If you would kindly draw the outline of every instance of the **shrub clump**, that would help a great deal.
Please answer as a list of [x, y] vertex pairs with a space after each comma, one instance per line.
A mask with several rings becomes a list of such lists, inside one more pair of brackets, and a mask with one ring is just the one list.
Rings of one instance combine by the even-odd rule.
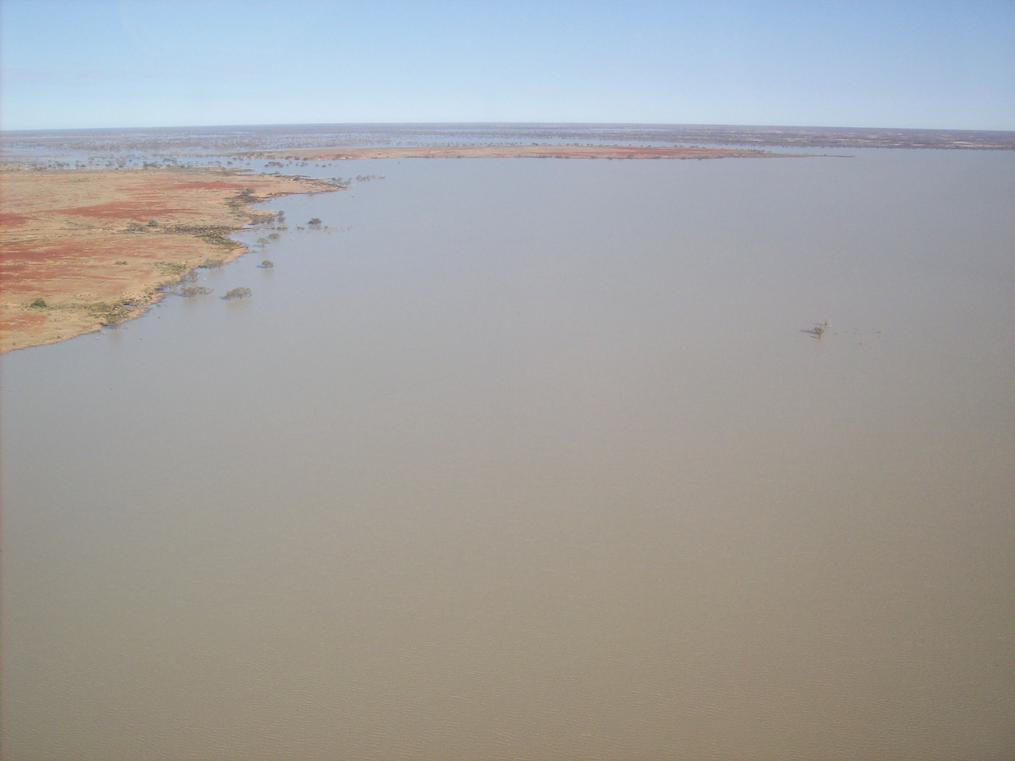
[[175, 276], [179, 276], [185, 273], [187, 269], [186, 264], [177, 262], [170, 262], [158, 261], [155, 265], [160, 272], [167, 275]]
[[87, 310], [104, 326], [113, 326], [122, 322], [131, 316], [131, 312], [138, 305], [130, 299], [126, 299], [121, 301], [113, 303], [101, 302], [89, 305]]
[[322, 220], [318, 218], [314, 217], [308, 221], [307, 226], [313, 229], [319, 229], [322, 225]]
[[230, 227], [218, 225], [195, 225], [177, 224], [170, 227], [161, 228], [171, 233], [193, 235], [212, 244], [228, 248], [232, 248], [240, 244], [228, 237], [231, 232]]
[[198, 296], [211, 294], [214, 289], [202, 286], [192, 286], [186, 286], [180, 289], [178, 293], [183, 297], [190, 298]]
[[34, 309], [44, 309], [48, 308], [48, 304], [43, 298], [39, 297], [34, 300], [29, 306]]
[[270, 269], [274, 267], [272, 260], [264, 259], [258, 266], [263, 269]]
[[248, 298], [253, 294], [250, 288], [242, 287], [230, 289], [223, 297], [223, 300], [232, 300]]

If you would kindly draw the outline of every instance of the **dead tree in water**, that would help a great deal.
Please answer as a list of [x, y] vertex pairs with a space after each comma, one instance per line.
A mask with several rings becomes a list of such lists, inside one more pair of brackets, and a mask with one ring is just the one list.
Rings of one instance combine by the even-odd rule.
[[829, 326], [829, 322], [826, 320], [820, 323], [816, 323], [812, 328], [801, 331], [809, 335], [816, 340], [820, 341], [827, 330]]

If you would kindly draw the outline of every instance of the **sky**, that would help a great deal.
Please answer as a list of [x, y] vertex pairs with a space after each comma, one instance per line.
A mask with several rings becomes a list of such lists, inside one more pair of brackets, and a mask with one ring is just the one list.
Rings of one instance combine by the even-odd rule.
[[886, 127], [1015, 130], [1015, 0], [799, 2], [661, 2], [514, 0], [487, 3], [282, 0], [67, 0], [0, 0], [0, 127], [4, 130], [207, 125], [378, 122], [601, 122]]

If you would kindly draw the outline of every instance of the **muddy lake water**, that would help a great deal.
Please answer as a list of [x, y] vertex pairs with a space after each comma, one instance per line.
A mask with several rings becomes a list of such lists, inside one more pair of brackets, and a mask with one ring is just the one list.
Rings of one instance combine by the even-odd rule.
[[[215, 295], [167, 299], [142, 318], [115, 329], [2, 357], [2, 756], [13, 761], [440, 759], [1011, 759], [1015, 746], [1015, 152], [859, 151], [851, 158], [736, 159], [707, 161], [431, 160], [347, 162], [300, 172], [384, 176], [338, 193], [273, 200], [290, 222], [278, 240], [198, 280]], [[253, 297], [229, 303], [217, 298], [234, 286], [251, 288]], [[821, 340], [803, 331], [829, 320]], [[327, 229], [296, 230], [313, 216]]]

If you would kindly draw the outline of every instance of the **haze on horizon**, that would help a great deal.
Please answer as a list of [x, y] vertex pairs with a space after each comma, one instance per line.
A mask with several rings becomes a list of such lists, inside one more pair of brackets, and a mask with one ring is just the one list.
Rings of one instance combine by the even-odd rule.
[[1015, 2], [984, 1], [961, 4], [926, 2], [836, 4], [820, 7], [803, 2], [641, 3], [631, 6], [600, 2], [469, 4], [389, 2], [365, 5], [303, 1], [281, 11], [277, 3], [236, 1], [151, 3], [140, 0], [5, 0], [0, 6], [0, 126], [3, 130], [277, 124], [424, 122], [682, 123], [999, 130], [1015, 130]]

